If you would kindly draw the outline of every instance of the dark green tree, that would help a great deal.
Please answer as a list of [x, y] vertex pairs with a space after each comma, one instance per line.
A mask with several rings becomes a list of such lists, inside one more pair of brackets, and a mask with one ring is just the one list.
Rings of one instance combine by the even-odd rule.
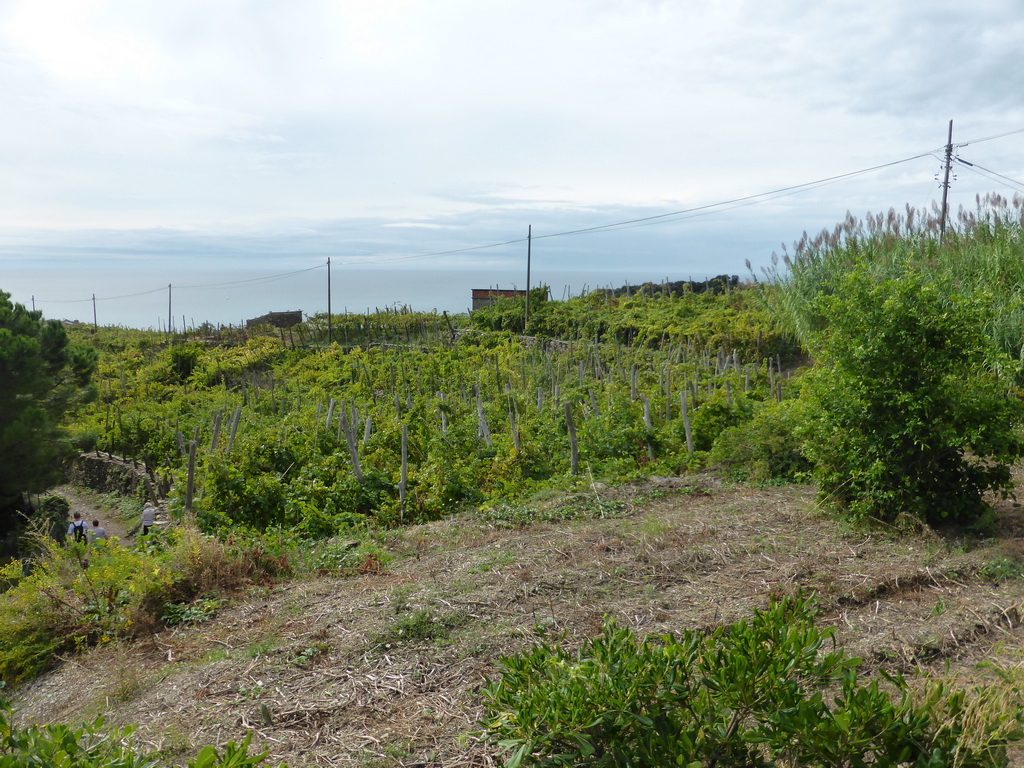
[[809, 335], [809, 346], [818, 363], [807, 388], [813, 415], [806, 439], [824, 502], [858, 520], [891, 522], [907, 513], [929, 523], [978, 521], [987, 512], [986, 493], [1010, 490], [1010, 465], [1024, 453], [1021, 426], [1024, 416], [1024, 402], [1010, 387], [1016, 363], [998, 352], [985, 331], [988, 314], [984, 297], [950, 297], [925, 278], [909, 272], [899, 278], [879, 281], [860, 268], [839, 279], [831, 293], [814, 299], [814, 309], [824, 326]]
[[98, 358], [95, 349], [71, 344], [62, 324], [57, 320], [43, 321], [41, 312], [28, 310], [23, 305], [10, 302], [10, 294], [0, 291], [0, 458], [0, 518], [8, 513], [23, 492], [39, 492], [55, 481], [61, 448], [60, 415], [77, 401], [89, 394], [88, 384]]

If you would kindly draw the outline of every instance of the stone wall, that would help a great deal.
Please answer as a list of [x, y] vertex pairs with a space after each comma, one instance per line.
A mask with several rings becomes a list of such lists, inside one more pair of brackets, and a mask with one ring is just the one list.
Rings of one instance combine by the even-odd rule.
[[115, 493], [126, 496], [149, 500], [157, 504], [157, 485], [146, 471], [144, 466], [119, 457], [95, 452], [81, 454], [67, 462], [64, 467], [64, 482], [82, 486], [101, 493]]

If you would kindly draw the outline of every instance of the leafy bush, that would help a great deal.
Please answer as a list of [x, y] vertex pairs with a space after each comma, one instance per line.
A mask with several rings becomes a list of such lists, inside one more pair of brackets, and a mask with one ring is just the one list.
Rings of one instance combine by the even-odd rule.
[[229, 545], [192, 528], [182, 527], [153, 537], [137, 549], [103, 541], [62, 547], [46, 537], [38, 540], [39, 555], [30, 562], [12, 561], [0, 570], [0, 581], [13, 585], [0, 594], [0, 679], [14, 682], [29, 679], [50, 666], [58, 653], [157, 630], [162, 624], [193, 620], [216, 608], [212, 592], [229, 592], [245, 584], [287, 571], [290, 567], [287, 554], [292, 546], [286, 538], [269, 535], [251, 539], [243, 535]]
[[[63, 768], [157, 768], [161, 763], [156, 757], [139, 750], [132, 742], [135, 726], [119, 729], [105, 730], [103, 717], [77, 728], [61, 724], [20, 728], [14, 723], [11, 708], [0, 700], [0, 768], [18, 768], [59, 766]], [[188, 764], [188, 768], [250, 768], [264, 762], [267, 753], [248, 755], [251, 733], [239, 744], [230, 742], [220, 751], [211, 746], [204, 746]]]
[[[886, 676], [893, 694], [874, 681], [862, 684], [857, 671], [862, 661], [839, 650], [825, 650], [834, 633], [815, 627], [811, 603], [801, 598], [786, 598], [745, 619], [706, 635], [697, 631], [643, 640], [607, 619], [603, 633], [572, 653], [547, 642], [501, 660], [501, 678], [484, 686], [485, 734], [510, 754], [506, 766], [706, 766], [832, 765], [995, 766], [1005, 764], [1005, 744], [1022, 737], [1018, 725], [1022, 713], [1020, 695], [1011, 695], [1012, 706], [981, 711], [968, 702], [994, 699], [1005, 691], [964, 693], [940, 681], [927, 687], [921, 703], [916, 703], [907, 683], [899, 676]], [[989, 712], [989, 719], [978, 719], [979, 711]]]
[[826, 326], [809, 337], [819, 364], [809, 375], [808, 393], [814, 418], [806, 432], [809, 457], [814, 461], [823, 499], [856, 520], [894, 521], [904, 512], [930, 523], [979, 520], [989, 510], [983, 496], [988, 491], [1005, 492], [1011, 487], [1010, 464], [1024, 454], [1020, 425], [1024, 417], [1024, 400], [1009, 391], [1005, 372], [1017, 370], [1014, 362], [996, 352], [983, 333], [986, 316], [979, 301], [965, 298], [944, 298], [937, 287], [912, 274], [877, 284], [861, 269], [840, 279], [833, 294], [820, 296], [813, 302], [820, 316], [828, 319]]
[[695, 410], [692, 419], [692, 429], [694, 449], [698, 451], [707, 451], [711, 449], [716, 439], [728, 429], [743, 423], [751, 417], [754, 409], [754, 402], [744, 396], [734, 397], [733, 402], [729, 403], [724, 392], [719, 391], [708, 401]]
[[756, 410], [750, 421], [727, 429], [714, 441], [709, 458], [712, 463], [723, 468], [733, 479], [754, 484], [796, 482], [807, 479], [813, 467], [803, 453], [803, 442], [798, 435], [798, 429], [806, 418], [805, 402], [800, 400], [786, 400], [779, 403], [767, 404]]

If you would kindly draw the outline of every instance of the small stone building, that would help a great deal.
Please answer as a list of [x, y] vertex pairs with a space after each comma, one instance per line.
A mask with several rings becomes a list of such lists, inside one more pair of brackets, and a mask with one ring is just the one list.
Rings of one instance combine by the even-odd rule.
[[497, 300], [501, 298], [525, 298], [527, 292], [523, 290], [490, 288], [484, 289], [472, 289], [472, 309], [475, 310], [491, 305]]

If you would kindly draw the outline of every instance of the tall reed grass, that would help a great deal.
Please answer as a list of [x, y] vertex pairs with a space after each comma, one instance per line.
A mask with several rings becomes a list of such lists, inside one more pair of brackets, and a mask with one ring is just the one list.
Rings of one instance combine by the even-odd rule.
[[761, 295], [784, 332], [794, 335], [802, 344], [827, 322], [827, 318], [816, 316], [811, 307], [816, 296], [833, 293], [844, 275], [859, 267], [879, 281], [898, 278], [909, 273], [918, 273], [948, 296], [971, 295], [981, 298], [989, 310], [986, 331], [999, 351], [1024, 360], [1024, 197], [1005, 198], [996, 194], [977, 197], [974, 212], [961, 208], [940, 242], [939, 207], [920, 210], [907, 206], [903, 212], [869, 213], [863, 221], [848, 213], [843, 222], [812, 237], [805, 232], [790, 251], [784, 247], [782, 256], [773, 253], [771, 266], [762, 270], [765, 289]]

